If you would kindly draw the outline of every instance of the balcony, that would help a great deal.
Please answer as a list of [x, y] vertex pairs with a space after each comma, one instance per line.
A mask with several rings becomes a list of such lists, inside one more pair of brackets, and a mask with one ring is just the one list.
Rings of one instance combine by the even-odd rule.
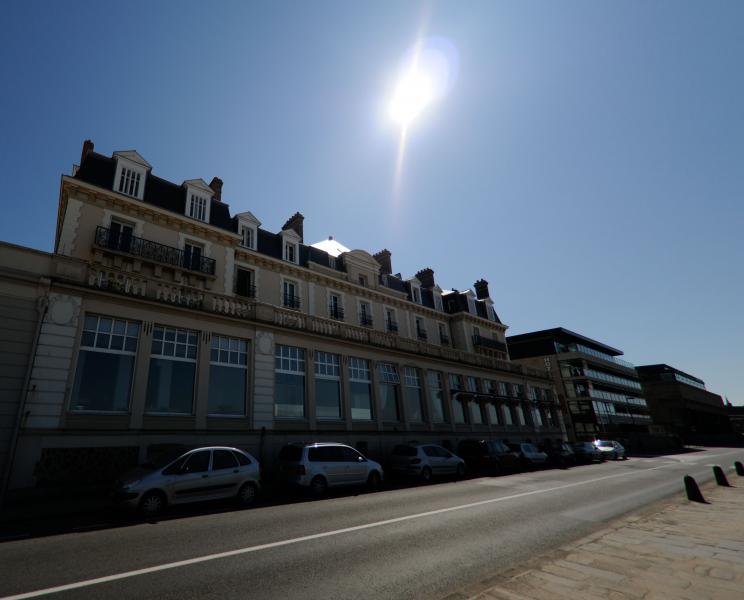
[[344, 321], [344, 310], [341, 306], [331, 304], [329, 307], [329, 314], [330, 318], [335, 320]]
[[398, 331], [398, 326], [397, 322], [392, 320], [388, 320], [386, 324], [387, 326], [387, 330], [388, 332], [397, 333]]
[[301, 302], [299, 297], [289, 294], [283, 294], [283, 306], [290, 309], [299, 310], [301, 306]]
[[441, 345], [449, 345], [450, 343], [450, 337], [445, 334], [441, 334], [440, 332], [440, 341]]
[[234, 293], [239, 296], [247, 298], [256, 298], [256, 287], [253, 285], [241, 285], [235, 285]]
[[198, 272], [206, 275], [215, 276], [215, 260], [195, 254], [186, 254], [183, 250], [134, 236], [123, 232], [118, 234], [112, 233], [110, 229], [100, 226], [96, 228], [95, 241], [96, 246], [137, 257], [157, 263], [179, 268]]
[[473, 343], [475, 347], [485, 348], [490, 350], [494, 350], [506, 353], [507, 349], [505, 343], [475, 334], [473, 337]]
[[359, 322], [361, 326], [370, 328], [373, 327], [373, 318], [364, 313], [360, 313], [359, 316]]
[[427, 332], [419, 329], [418, 331], [417, 329], [417, 336], [419, 340], [421, 340], [425, 341], [428, 339]]

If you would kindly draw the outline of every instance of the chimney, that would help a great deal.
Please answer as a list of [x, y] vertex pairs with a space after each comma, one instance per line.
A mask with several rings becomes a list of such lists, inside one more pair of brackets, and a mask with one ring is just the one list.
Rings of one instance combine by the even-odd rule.
[[221, 197], [223, 182], [220, 178], [214, 177], [208, 186], [214, 191], [214, 199], [221, 202]]
[[381, 274], [385, 274], [387, 275], [392, 274], [391, 251], [384, 249], [380, 251], [373, 255], [373, 258], [380, 264], [381, 268]]
[[416, 277], [421, 283], [422, 288], [432, 288], [435, 286], [434, 275], [434, 271], [430, 268], [425, 268], [416, 273]]
[[476, 281], [474, 285], [476, 293], [477, 298], [481, 300], [486, 299], [490, 297], [488, 287], [488, 283], [485, 279], [481, 279]]
[[94, 143], [89, 139], [84, 141], [81, 154], [80, 165], [82, 165], [89, 152], [92, 152], [94, 149]]
[[300, 241], [303, 242], [303, 227], [304, 217], [301, 213], [297, 212], [292, 216], [288, 219], [282, 228], [282, 231], [289, 229], [294, 230], [300, 237]]

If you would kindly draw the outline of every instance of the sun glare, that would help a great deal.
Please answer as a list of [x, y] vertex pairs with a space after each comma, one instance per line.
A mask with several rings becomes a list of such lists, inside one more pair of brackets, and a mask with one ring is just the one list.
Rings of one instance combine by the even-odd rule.
[[420, 72], [417, 68], [413, 68], [403, 75], [398, 83], [389, 106], [390, 117], [403, 128], [407, 128], [426, 108], [434, 98], [434, 91], [431, 78], [427, 74]]

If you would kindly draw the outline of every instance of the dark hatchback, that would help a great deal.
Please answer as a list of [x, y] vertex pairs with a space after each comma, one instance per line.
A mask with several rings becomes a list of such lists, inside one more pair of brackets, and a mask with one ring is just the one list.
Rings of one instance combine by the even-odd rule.
[[552, 443], [546, 443], [541, 446], [541, 450], [548, 455], [548, 463], [553, 466], [561, 468], [567, 468], [576, 465], [577, 460], [576, 455], [571, 446], [564, 442], [558, 443], [554, 442]]
[[521, 466], [519, 453], [513, 451], [501, 441], [495, 440], [463, 440], [458, 445], [457, 454], [464, 459], [468, 468], [472, 472], [481, 472], [493, 474], [510, 471], [519, 471]]
[[588, 464], [595, 462], [602, 462], [604, 459], [601, 451], [596, 448], [592, 442], [578, 442], [571, 445], [576, 458], [576, 462]]

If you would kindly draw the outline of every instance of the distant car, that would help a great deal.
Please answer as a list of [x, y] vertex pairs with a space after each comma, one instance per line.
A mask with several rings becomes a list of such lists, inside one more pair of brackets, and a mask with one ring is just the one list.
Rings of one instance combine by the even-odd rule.
[[594, 443], [595, 447], [601, 452], [606, 459], [618, 460], [627, 458], [625, 449], [619, 442], [612, 440], [596, 440]]
[[425, 483], [429, 482], [433, 476], [446, 475], [455, 475], [459, 478], [464, 476], [466, 471], [466, 465], [464, 460], [443, 447], [435, 444], [425, 444], [413, 443], [396, 445], [393, 450], [390, 461], [391, 470], [399, 475], [419, 477]]
[[541, 451], [534, 445], [530, 443], [507, 443], [508, 447], [519, 454], [521, 462], [524, 468], [533, 468], [539, 466], [543, 466], [547, 463], [548, 457], [546, 453]]
[[564, 442], [559, 443], [547, 443], [541, 446], [541, 450], [545, 452], [548, 456], [548, 464], [561, 468], [567, 468], [576, 464], [576, 456], [570, 445]]
[[350, 446], [339, 443], [320, 443], [311, 442], [288, 444], [281, 449], [279, 455], [279, 475], [283, 483], [307, 488], [315, 495], [322, 495], [331, 487], [361, 485], [367, 485], [373, 489], [379, 487], [383, 479], [383, 470], [380, 464], [366, 457]]
[[191, 450], [160, 469], [150, 465], [140, 467], [124, 475], [117, 484], [114, 494], [115, 500], [125, 506], [138, 509], [146, 516], [155, 516], [168, 505], [235, 497], [241, 505], [249, 505], [254, 501], [260, 488], [260, 464], [247, 452], [231, 447], [205, 447]]
[[469, 471], [474, 472], [484, 472], [493, 474], [502, 472], [519, 470], [521, 466], [519, 454], [511, 449], [499, 440], [463, 440], [458, 445], [458, 455], [464, 459]]
[[583, 463], [588, 464], [594, 462], [594, 461], [601, 462], [605, 460], [601, 451], [591, 442], [577, 442], [572, 445], [572, 448], [575, 454], [577, 463]]

